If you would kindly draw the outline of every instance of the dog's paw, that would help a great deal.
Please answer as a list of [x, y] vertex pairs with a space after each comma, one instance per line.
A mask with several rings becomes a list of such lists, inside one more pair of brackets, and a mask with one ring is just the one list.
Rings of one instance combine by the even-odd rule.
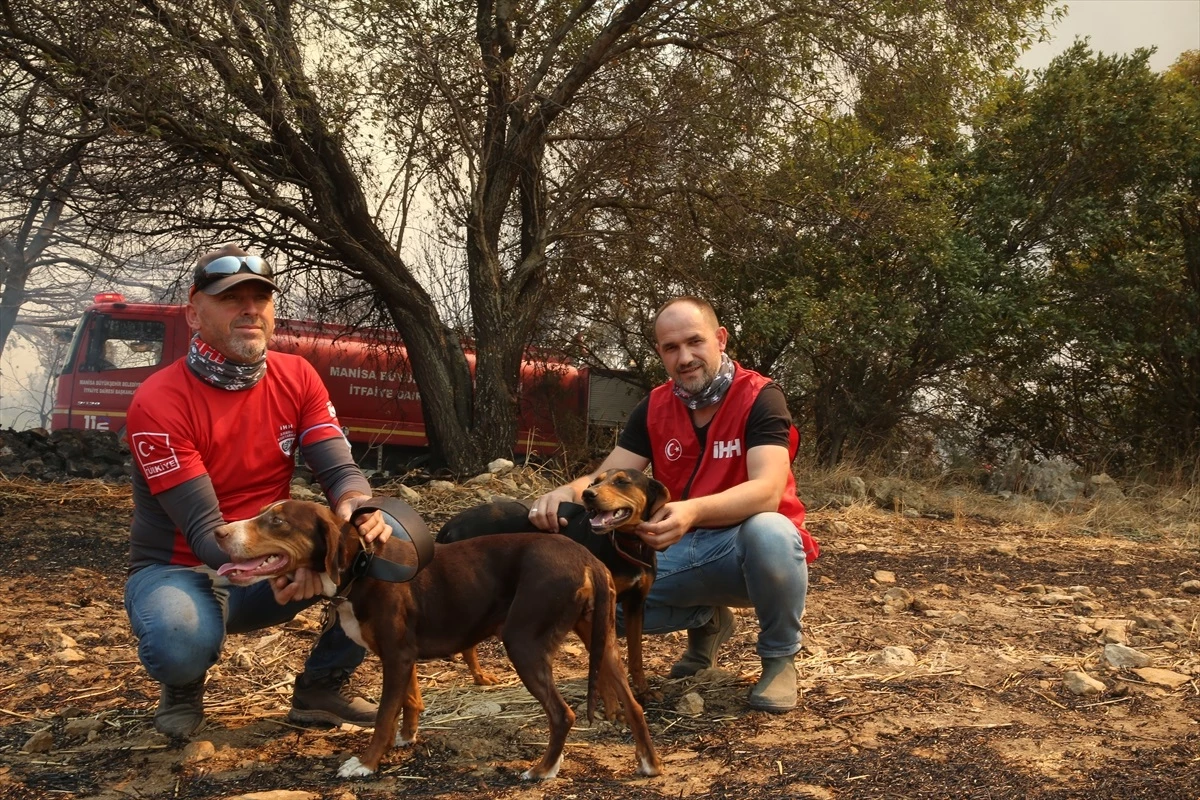
[[660, 766], [647, 760], [644, 758], [640, 758], [638, 768], [635, 774], [648, 777], [652, 777], [660, 775], [662, 771]]
[[633, 688], [635, 698], [644, 709], [647, 704], [661, 703], [665, 697], [661, 689], [653, 688], [648, 685], [637, 688]]
[[344, 778], [369, 777], [375, 772], [363, 765], [357, 757], [352, 757], [342, 764], [338, 771], [338, 776]]
[[417, 740], [417, 736], [415, 732], [410, 738], [406, 738], [402, 732], [397, 731], [393, 744], [394, 748], [409, 747], [415, 744]]
[[481, 672], [473, 673], [473, 680], [475, 684], [483, 686], [497, 685], [500, 683], [500, 679], [489, 673], [480, 671]]
[[555, 778], [562, 764], [563, 758], [561, 754], [554, 764], [549, 768], [544, 771], [539, 771], [540, 763], [522, 773], [521, 779], [526, 781], [535, 780], [546, 780]]

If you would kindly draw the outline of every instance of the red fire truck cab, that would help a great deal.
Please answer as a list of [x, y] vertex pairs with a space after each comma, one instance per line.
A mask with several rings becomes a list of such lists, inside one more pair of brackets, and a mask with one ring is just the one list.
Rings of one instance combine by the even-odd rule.
[[[381, 329], [354, 329], [322, 323], [277, 318], [271, 350], [301, 355], [313, 364], [329, 392], [359, 463], [376, 469], [395, 468], [428, 445], [419, 391], [413, 380], [402, 341], [395, 332]], [[186, 354], [191, 335], [182, 306], [128, 302], [118, 293], [99, 294], [80, 320], [58, 381], [51, 426], [56, 429], [112, 430], [123, 436], [125, 416], [134, 391], [148, 376]], [[515, 453], [552, 454], [567, 444], [582, 445], [587, 439], [588, 425], [619, 426], [643, 392], [619, 372], [575, 367], [564, 359], [546, 357], [523, 362], [519, 398], [519, 431]], [[474, 369], [474, 355], [468, 352], [468, 364]]]

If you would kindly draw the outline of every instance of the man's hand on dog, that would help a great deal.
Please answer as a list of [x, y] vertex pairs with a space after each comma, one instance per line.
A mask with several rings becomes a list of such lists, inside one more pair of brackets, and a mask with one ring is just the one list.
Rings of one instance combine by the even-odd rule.
[[393, 533], [392, 528], [385, 522], [381, 513], [377, 510], [368, 515], [355, 518], [354, 513], [360, 507], [371, 503], [372, 497], [357, 494], [343, 497], [338, 503], [335, 511], [341, 518], [353, 521], [359, 533], [367, 543], [376, 542], [380, 544], [385, 543]]
[[306, 600], [321, 593], [322, 585], [319, 573], [307, 567], [299, 567], [290, 575], [281, 575], [271, 579], [270, 583], [276, 600], [281, 605], [296, 601]]
[[667, 503], [652, 517], [651, 521], [640, 524], [636, 532], [645, 543], [657, 551], [662, 551], [682, 538], [695, 524], [697, 518], [693, 504], [685, 500]]
[[539, 497], [532, 506], [529, 513], [529, 521], [539, 529], [550, 532], [557, 532], [568, 524], [568, 520], [557, 515], [557, 511], [561, 503], [565, 502], [574, 503], [578, 501], [575, 491], [569, 486], [562, 486]]

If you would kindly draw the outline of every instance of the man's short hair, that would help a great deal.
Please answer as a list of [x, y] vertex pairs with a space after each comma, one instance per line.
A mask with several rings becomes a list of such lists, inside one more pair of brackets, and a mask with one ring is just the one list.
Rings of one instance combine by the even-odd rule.
[[698, 309], [704, 318], [715, 328], [721, 327], [715, 311], [708, 301], [700, 297], [692, 295], [681, 295], [668, 300], [659, 307], [655, 314], [653, 322], [653, 329], [655, 333], [655, 339], [657, 339], [657, 322], [661, 315], [671, 306], [682, 303], [687, 303]]

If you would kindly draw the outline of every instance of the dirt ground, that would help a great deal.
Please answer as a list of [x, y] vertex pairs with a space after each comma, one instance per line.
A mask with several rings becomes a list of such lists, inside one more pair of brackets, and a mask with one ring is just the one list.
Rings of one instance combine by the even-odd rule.
[[[638, 778], [629, 731], [614, 723], [576, 724], [559, 778], [535, 785], [518, 778], [545, 746], [545, 717], [519, 685], [495, 642], [483, 646], [483, 665], [506, 680], [496, 687], [476, 687], [458, 661], [427, 662], [419, 668], [427, 705], [417, 746], [391, 753], [379, 778], [355, 782], [335, 776], [342, 761], [366, 748], [367, 731], [297, 727], [285, 721], [292, 681], [315, 637], [320, 612], [312, 609], [282, 629], [230, 638], [221, 663], [209, 673], [207, 726], [191, 745], [165, 740], [150, 723], [158, 692], [140, 668], [121, 603], [130, 504], [127, 488], [85, 484], [58, 488], [6, 483], [0, 492], [0, 590], [7, 599], [0, 627], [0, 795], [6, 798], [212, 798], [275, 791], [278, 798], [565, 798], [1155, 798], [1200, 798], [1200, 605], [1196, 542], [1144, 534], [1135, 538], [1056, 531], [956, 515], [914, 517], [860, 506], [812, 511], [810, 521], [825, 550], [812, 569], [804, 651], [798, 661], [803, 692], [799, 709], [785, 716], [750, 712], [742, 701], [757, 672], [754, 616], [741, 609], [735, 638], [721, 653], [719, 669], [693, 680], [662, 677], [684, 646], [681, 634], [648, 638], [648, 670], [662, 699], [647, 703], [647, 717], [666, 771], [655, 779]], [[583, 697], [583, 648], [572, 640], [557, 660], [560, 687], [573, 703]], [[1105, 644], [1125, 643], [1150, 661], [1149, 670], [1109, 665]], [[379, 663], [370, 657], [354, 680], [364, 695], [376, 697]], [[1094, 694], [1077, 694], [1064, 679], [1080, 670], [1099, 682]], [[435, 528], [446, 516], [419, 506]]]

